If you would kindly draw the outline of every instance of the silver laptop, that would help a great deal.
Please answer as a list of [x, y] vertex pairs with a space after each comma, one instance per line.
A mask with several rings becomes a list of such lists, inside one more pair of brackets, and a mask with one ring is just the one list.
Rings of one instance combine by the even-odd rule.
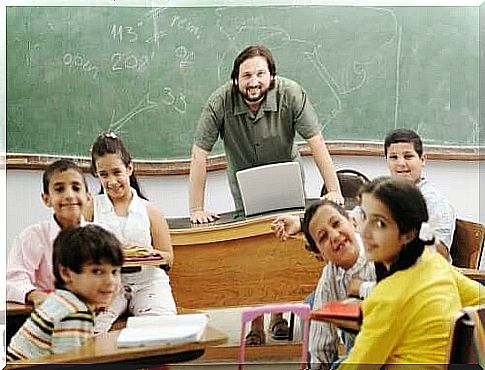
[[245, 213], [248, 216], [277, 210], [295, 208], [305, 208], [305, 195], [299, 162], [283, 162], [246, 169], [237, 172], [236, 175], [239, 186]]

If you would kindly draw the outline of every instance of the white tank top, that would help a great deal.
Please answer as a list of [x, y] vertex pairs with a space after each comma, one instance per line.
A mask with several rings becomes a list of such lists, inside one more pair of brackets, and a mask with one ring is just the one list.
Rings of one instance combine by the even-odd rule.
[[133, 195], [132, 199], [130, 203], [127, 216], [120, 216], [116, 215], [113, 205], [106, 193], [100, 194], [94, 197], [94, 223], [101, 226], [115, 234], [123, 244], [130, 242], [136, 242], [145, 246], [152, 250], [151, 227], [147, 209], [148, 202], [137, 195], [136, 191], [132, 188], [131, 190]]

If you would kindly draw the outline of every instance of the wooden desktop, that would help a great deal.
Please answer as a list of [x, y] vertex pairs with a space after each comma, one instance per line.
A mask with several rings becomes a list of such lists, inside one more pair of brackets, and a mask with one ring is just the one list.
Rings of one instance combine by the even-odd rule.
[[130, 365], [140, 368], [146, 366], [190, 361], [202, 356], [208, 346], [214, 346], [226, 343], [228, 338], [225, 334], [209, 325], [200, 341], [194, 342], [178, 344], [168, 344], [142, 347], [124, 348], [118, 348], [116, 342], [118, 336], [120, 331], [111, 331], [107, 333], [96, 337], [90, 340], [82, 346], [72, 351], [62, 354], [58, 354], [45, 357], [30, 361], [21, 361], [9, 364], [6, 369], [17, 369], [42, 368], [42, 365], [48, 365], [59, 364], [72, 365], [91, 364], [89, 368], [96, 368], [93, 364], [99, 366], [108, 365], [112, 366], [117, 364], [122, 365], [125, 370]]

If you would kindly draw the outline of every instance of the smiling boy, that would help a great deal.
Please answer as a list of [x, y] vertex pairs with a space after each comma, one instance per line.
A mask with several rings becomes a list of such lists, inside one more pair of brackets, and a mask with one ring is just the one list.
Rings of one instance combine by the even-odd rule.
[[17, 236], [10, 250], [7, 266], [6, 287], [6, 296], [7, 300], [20, 303], [39, 305], [54, 288], [54, 278], [52, 266], [52, 251], [53, 241], [61, 229], [82, 224], [85, 207], [90, 200], [90, 196], [85, 178], [81, 169], [72, 160], [62, 159], [51, 163], [45, 171], [42, 179], [43, 187], [41, 197], [46, 207], [52, 208], [54, 213], [50, 220], [29, 226]]
[[453, 238], [456, 220], [456, 214], [448, 199], [431, 184], [423, 175], [423, 169], [426, 163], [426, 154], [423, 153], [423, 145], [420, 136], [415, 132], [409, 129], [400, 128], [392, 131], [387, 134], [384, 143], [385, 156], [389, 170], [392, 176], [396, 176], [407, 178], [417, 185], [424, 197], [426, 202], [430, 218], [435, 224], [435, 233], [443, 247], [438, 246], [438, 252], [445, 254], [451, 262], [449, 251]]
[[66, 352], [81, 345], [94, 335], [94, 314], [99, 308], [109, 306], [120, 286], [120, 269], [123, 262], [123, 255], [121, 244], [113, 234], [96, 225], [88, 225], [83, 227], [69, 227], [62, 230], [54, 241], [52, 260], [56, 291], [48, 296], [40, 306], [35, 309], [31, 316], [12, 339], [7, 350], [7, 361], [38, 358], [53, 354]]

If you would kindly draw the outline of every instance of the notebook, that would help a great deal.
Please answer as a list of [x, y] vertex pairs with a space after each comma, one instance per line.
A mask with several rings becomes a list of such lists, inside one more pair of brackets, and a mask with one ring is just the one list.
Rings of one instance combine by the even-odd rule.
[[185, 314], [183, 315], [157, 316], [141, 316], [128, 318], [126, 328], [122, 329], [117, 339], [117, 347], [128, 347], [186, 343], [191, 342], [196, 342], [200, 340], [208, 324], [208, 316], [205, 314]]
[[238, 171], [236, 175], [242, 199], [245, 215], [249, 216], [277, 210], [305, 207], [305, 197], [303, 184], [299, 162], [283, 162], [260, 166]]
[[350, 300], [338, 301], [330, 301], [325, 303], [318, 309], [311, 311], [311, 319], [323, 319], [328, 318], [343, 319], [354, 320], [358, 321], [361, 320], [361, 312], [360, 305], [361, 301], [349, 299]]

